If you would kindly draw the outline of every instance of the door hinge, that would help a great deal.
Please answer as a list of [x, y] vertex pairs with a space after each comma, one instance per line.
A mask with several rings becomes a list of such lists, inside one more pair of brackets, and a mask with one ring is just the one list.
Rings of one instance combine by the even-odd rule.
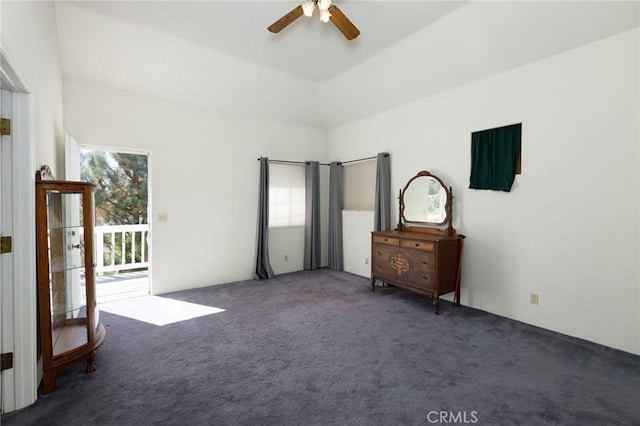
[[13, 368], [13, 353], [11, 352], [9, 353], [1, 354], [1, 366], [0, 371], [4, 371], [4, 370]]
[[7, 135], [11, 135], [11, 121], [10, 119], [0, 118], [0, 135], [4, 136]]
[[12, 237], [10, 236], [3, 236], [1, 237], [0, 238], [0, 254], [10, 253], [12, 250]]

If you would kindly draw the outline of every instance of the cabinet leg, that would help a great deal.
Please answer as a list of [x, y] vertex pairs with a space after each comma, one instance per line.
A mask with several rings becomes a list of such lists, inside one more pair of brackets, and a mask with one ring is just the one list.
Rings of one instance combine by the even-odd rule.
[[49, 371], [45, 372], [44, 371], [43, 380], [43, 393], [46, 394], [53, 392], [55, 389], [55, 379], [56, 375], [55, 372]]
[[371, 277], [371, 289], [373, 293], [375, 290], [375, 285], [376, 279], [373, 277]]
[[86, 370], [86, 374], [94, 372], [96, 370], [96, 366], [94, 364], [94, 359], [96, 355], [96, 350], [92, 350], [89, 354], [87, 358], [87, 363]]
[[435, 313], [437, 316], [439, 313], [439, 298], [434, 297], [433, 301]]

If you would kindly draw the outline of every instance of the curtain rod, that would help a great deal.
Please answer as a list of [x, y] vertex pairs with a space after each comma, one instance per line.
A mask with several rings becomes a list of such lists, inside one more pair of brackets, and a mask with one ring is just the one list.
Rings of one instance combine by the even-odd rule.
[[346, 164], [363, 161], [372, 160], [377, 159], [377, 156], [373, 156], [373, 157], [362, 158], [358, 159], [341, 162], [341, 164]]
[[[276, 160], [268, 159], [269, 162], [288, 164], [296, 164], [303, 165], [307, 163], [307, 162], [294, 161], [284, 160]], [[357, 162], [377, 159], [377, 156], [372, 156], [374, 157], [369, 157], [352, 160], [341, 162], [337, 162], [340, 164], [347, 164]], [[321, 165], [325, 165], [327, 166], [331, 164], [326, 163], [318, 163]], [[389, 156], [388, 152], [387, 154], [386, 152], [385, 157]], [[256, 159], [259, 161], [260, 159], [261, 158]]]
[[[284, 160], [280, 160], [268, 159], [268, 162], [271, 163], [289, 164], [304, 165], [308, 163], [309, 162], [294, 161]], [[328, 166], [330, 164], [326, 163], [319, 163], [320, 165], [324, 165]], [[260, 161], [260, 157], [256, 160]]]

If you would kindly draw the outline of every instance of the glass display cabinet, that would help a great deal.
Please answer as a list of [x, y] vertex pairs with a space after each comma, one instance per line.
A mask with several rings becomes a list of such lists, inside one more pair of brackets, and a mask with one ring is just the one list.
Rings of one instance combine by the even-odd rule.
[[85, 372], [90, 373], [96, 369], [93, 361], [98, 347], [102, 344], [106, 331], [99, 321], [99, 313], [96, 301], [93, 229], [94, 231], [94, 185], [82, 182], [55, 181], [43, 168], [36, 176], [36, 212], [37, 270], [40, 348], [43, 364], [43, 390], [45, 394], [55, 390], [55, 381], [57, 373], [84, 361], [88, 364]]

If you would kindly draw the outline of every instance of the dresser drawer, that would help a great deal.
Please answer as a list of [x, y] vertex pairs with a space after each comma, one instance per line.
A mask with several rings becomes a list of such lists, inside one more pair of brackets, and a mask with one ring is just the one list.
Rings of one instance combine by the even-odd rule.
[[399, 246], [399, 241], [401, 241], [397, 238], [383, 236], [375, 235], [377, 236], [373, 236], [373, 243], [383, 244], [395, 246]]
[[434, 243], [430, 242], [421, 241], [415, 240], [406, 240], [404, 239], [400, 241], [400, 246], [405, 248], [409, 248], [426, 251], [433, 252], [434, 250]]
[[381, 244], [377, 244], [372, 247], [372, 256], [374, 260], [385, 261], [389, 261], [392, 251], [397, 252], [397, 248], [392, 247]]
[[375, 274], [385, 276], [393, 276], [394, 272], [391, 267], [390, 260], [384, 260], [374, 259], [372, 263], [372, 272]]
[[419, 290], [426, 292], [433, 292], [435, 288], [435, 277], [433, 272], [429, 271], [422, 271], [415, 269], [408, 273], [405, 279], [411, 286]]
[[400, 273], [406, 272], [416, 278], [420, 278], [424, 275], [432, 275], [435, 270], [435, 255], [432, 253], [407, 250], [394, 256], [402, 260], [395, 262], [406, 266], [404, 267], [407, 270]]
[[433, 272], [425, 272], [415, 271], [411, 273], [407, 272], [400, 274], [387, 265], [377, 265], [374, 263], [372, 270], [375, 275], [383, 281], [387, 279], [394, 285], [409, 289], [416, 292], [430, 295], [434, 293], [436, 285], [435, 284], [435, 277]]
[[407, 254], [411, 262], [415, 269], [422, 271], [435, 271], [435, 257], [434, 253], [426, 252], [421, 252], [415, 253], [408, 252]]

